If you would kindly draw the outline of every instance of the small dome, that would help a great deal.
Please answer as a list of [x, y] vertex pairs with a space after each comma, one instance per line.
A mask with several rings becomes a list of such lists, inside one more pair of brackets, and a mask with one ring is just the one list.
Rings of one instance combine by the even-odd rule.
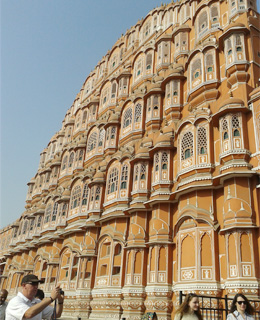
[[244, 106], [244, 104], [243, 100], [242, 100], [238, 98], [231, 97], [229, 98], [222, 103], [219, 108], [219, 110], [229, 105], [239, 105]]
[[135, 157], [136, 158], [149, 158], [149, 152], [148, 148], [141, 146], [137, 151]]
[[171, 136], [161, 133], [160, 134], [157, 138], [156, 137], [155, 144], [156, 147], [159, 146], [169, 147], [172, 146], [172, 140]]

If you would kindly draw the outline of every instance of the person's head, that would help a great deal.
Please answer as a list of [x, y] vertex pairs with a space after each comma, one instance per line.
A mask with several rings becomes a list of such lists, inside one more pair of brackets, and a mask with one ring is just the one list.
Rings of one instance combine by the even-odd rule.
[[184, 301], [181, 305], [176, 312], [176, 313], [180, 313], [183, 317], [184, 314], [191, 313], [195, 313], [199, 319], [199, 320], [203, 319], [202, 318], [199, 305], [199, 299], [197, 295], [193, 293], [190, 293], [185, 296], [185, 300]]
[[242, 313], [246, 312], [251, 315], [254, 313], [254, 309], [250, 303], [249, 302], [245, 295], [239, 293], [234, 296], [231, 306], [230, 311], [233, 312], [236, 310], [240, 313]]
[[156, 320], [158, 319], [157, 316], [156, 312], [146, 312], [148, 313], [144, 313], [146, 314], [142, 316], [142, 320]]
[[43, 300], [45, 296], [44, 292], [42, 291], [44, 290], [38, 289], [36, 294], [35, 298], [37, 298], [41, 300]]
[[0, 294], [0, 305], [2, 305], [5, 301], [8, 295], [8, 291], [5, 289], [1, 289]]
[[36, 276], [32, 274], [27, 274], [29, 275], [24, 276], [21, 282], [22, 288], [22, 294], [27, 298], [31, 300], [35, 297], [38, 289], [38, 285], [39, 283], [43, 283], [44, 281], [41, 280]]

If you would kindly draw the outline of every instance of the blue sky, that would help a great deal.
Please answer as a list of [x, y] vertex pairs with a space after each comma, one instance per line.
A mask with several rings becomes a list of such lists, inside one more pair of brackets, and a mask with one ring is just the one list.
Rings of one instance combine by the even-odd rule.
[[36, 174], [41, 152], [47, 145], [51, 137], [61, 128], [61, 124], [67, 110], [71, 106], [85, 79], [91, 71], [122, 34], [155, 7], [162, 3], [158, 0], [32, 0], [1, 0], [1, 154], [1, 196], [0, 229], [14, 221], [24, 212], [25, 201], [27, 190], [27, 182]]

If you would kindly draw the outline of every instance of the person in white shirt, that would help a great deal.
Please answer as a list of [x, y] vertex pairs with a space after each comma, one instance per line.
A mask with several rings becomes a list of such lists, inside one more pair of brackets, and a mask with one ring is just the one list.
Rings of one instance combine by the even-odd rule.
[[7, 306], [7, 302], [5, 302], [6, 299], [8, 295], [8, 291], [4, 289], [3, 288], [0, 292], [0, 320], [5, 320], [5, 311]]
[[53, 307], [49, 306], [53, 301], [57, 299], [58, 303], [57, 302], [56, 318], [58, 318], [62, 315], [63, 307], [64, 296], [60, 294], [60, 287], [59, 285], [54, 288], [51, 293], [51, 296], [43, 299], [42, 301], [35, 298], [37, 291], [39, 283], [43, 283], [43, 281], [38, 279], [38, 277], [32, 274], [28, 275], [24, 276], [21, 283], [22, 287], [22, 291], [18, 292], [17, 296], [10, 300], [6, 309], [6, 316], [5, 320], [20, 320], [25, 319], [36, 320], [40, 320], [45, 319], [50, 320], [52, 317], [54, 309]]
[[230, 309], [230, 312], [227, 317], [227, 320], [254, 320], [254, 309], [252, 305], [250, 303], [246, 296], [240, 293], [239, 293], [234, 296]]

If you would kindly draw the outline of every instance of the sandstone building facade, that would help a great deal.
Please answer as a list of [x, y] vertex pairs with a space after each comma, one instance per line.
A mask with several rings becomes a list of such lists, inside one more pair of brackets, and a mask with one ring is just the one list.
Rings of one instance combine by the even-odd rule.
[[260, 281], [260, 237], [259, 228], [260, 190], [260, 59], [260, 22], [255, 0], [182, 1], [157, 7], [123, 35], [107, 53], [89, 75], [64, 118], [61, 129], [55, 134], [41, 154], [38, 171], [29, 183], [25, 210], [17, 221], [1, 230], [0, 255], [0, 287], [9, 290], [11, 296], [17, 294], [23, 274], [33, 273], [46, 280], [42, 287], [48, 293], [58, 281], [66, 292], [65, 319], [95, 319], [114, 318], [138, 319], [146, 311], [156, 311], [160, 319], [171, 319], [180, 291], [219, 296], [231, 296], [240, 291], [252, 298], [259, 297]]

